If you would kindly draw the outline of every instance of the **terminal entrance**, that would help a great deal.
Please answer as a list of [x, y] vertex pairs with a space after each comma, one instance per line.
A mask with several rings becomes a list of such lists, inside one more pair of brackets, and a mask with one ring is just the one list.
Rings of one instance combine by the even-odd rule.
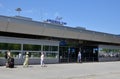
[[81, 49], [82, 61], [83, 62], [94, 62], [98, 61], [98, 47], [96, 46], [82, 46], [79, 48], [75, 47], [61, 46], [60, 45], [59, 51], [60, 55], [59, 53], [59, 59], [61, 63], [66, 63], [77, 62], [77, 58], [79, 50]]
[[79, 49], [79, 48], [72, 47], [62, 46], [61, 46], [59, 50], [61, 51], [59, 51], [60, 55], [59, 53], [60, 59], [61, 64], [63, 62], [69, 62], [67, 63], [72, 62], [76, 62], [77, 60], [77, 56]]
[[98, 61], [98, 47], [96, 46], [84, 46], [80, 49], [82, 49], [81, 54], [82, 52], [82, 61], [85, 62], [94, 62]]

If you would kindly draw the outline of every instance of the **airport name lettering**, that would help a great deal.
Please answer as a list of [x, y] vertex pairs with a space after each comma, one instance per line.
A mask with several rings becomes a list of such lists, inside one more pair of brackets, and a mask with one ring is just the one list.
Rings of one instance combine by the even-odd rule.
[[48, 22], [56, 24], [65, 25], [68, 23], [64, 22], [57, 21], [55, 20], [47, 19], [47, 23]]

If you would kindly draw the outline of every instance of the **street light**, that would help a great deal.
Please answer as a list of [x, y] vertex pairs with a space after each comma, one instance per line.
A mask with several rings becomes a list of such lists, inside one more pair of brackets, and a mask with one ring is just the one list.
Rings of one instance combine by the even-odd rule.
[[18, 16], [21, 14], [19, 13], [23, 10], [20, 8], [16, 8], [18, 9], [14, 9], [18, 12]]

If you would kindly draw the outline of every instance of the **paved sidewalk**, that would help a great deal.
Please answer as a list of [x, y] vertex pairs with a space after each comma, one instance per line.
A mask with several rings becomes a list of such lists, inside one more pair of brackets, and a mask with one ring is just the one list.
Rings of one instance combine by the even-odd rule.
[[104, 62], [88, 63], [81, 63], [83, 64], [78, 63], [62, 64], [47, 64], [47, 67], [42, 67], [39, 65], [31, 65], [27, 68], [23, 68], [21, 65], [15, 66], [16, 67], [12, 69], [8, 68], [5, 68], [5, 66], [0, 66], [0, 79], [120, 79], [120, 61], [116, 61], [118, 62]]

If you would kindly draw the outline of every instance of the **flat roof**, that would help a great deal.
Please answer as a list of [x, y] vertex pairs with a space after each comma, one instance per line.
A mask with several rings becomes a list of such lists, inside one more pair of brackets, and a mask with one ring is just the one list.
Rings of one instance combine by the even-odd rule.
[[48, 23], [36, 21], [31, 20], [27, 19], [15, 18], [16, 17], [6, 16], [0, 15], [0, 31], [13, 32], [18, 33], [38, 35], [49, 36], [65, 38], [75, 39], [86, 40], [99, 41], [103, 42], [107, 42], [120, 43], [120, 36], [118, 35], [106, 33], [100, 32], [79, 28], [67, 26], [59, 25]]

